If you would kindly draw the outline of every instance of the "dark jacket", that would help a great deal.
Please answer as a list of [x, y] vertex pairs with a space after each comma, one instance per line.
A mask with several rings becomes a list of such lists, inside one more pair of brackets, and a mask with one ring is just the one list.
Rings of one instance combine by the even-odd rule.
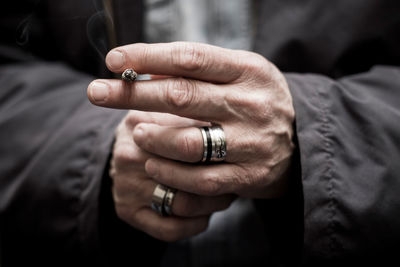
[[[255, 210], [263, 220], [264, 232], [269, 251], [252, 258], [237, 253], [231, 258], [242, 257], [243, 262], [264, 263], [267, 254], [273, 264], [300, 262], [311, 265], [320, 262], [333, 264], [354, 261], [359, 264], [395, 259], [400, 243], [400, 9], [399, 0], [275, 1], [255, 1], [257, 14], [255, 51], [265, 56], [285, 72], [294, 100], [298, 149], [293, 174], [293, 196], [285, 199], [256, 201]], [[21, 266], [26, 264], [112, 266], [138, 264], [143, 256], [148, 266], [159, 261], [163, 244], [129, 227], [117, 219], [113, 208], [107, 171], [114, 129], [126, 112], [93, 107], [87, 100], [86, 87], [94, 77], [111, 77], [104, 64], [104, 56], [111, 46], [143, 41], [143, 2], [130, 0], [113, 0], [113, 16], [116, 35], [110, 33], [110, 14], [104, 11], [102, 0], [39, 1], [27, 0], [22, 2], [11, 1], [0, 9], [0, 260], [0, 266]], [[229, 254], [217, 254], [220, 248], [206, 243], [201, 250], [186, 247], [185, 264], [199, 265], [205, 259], [192, 257], [212, 249], [211, 255], [229, 258]]]

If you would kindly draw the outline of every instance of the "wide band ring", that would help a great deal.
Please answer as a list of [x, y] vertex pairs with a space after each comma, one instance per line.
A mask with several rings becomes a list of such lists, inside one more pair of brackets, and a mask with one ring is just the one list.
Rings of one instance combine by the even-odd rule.
[[221, 126], [216, 125], [211, 127], [205, 127], [199, 128], [202, 134], [203, 140], [203, 151], [202, 162], [210, 162], [208, 161], [217, 162], [224, 161], [226, 157], [227, 152], [226, 145], [226, 141], [225, 134]]
[[151, 206], [152, 209], [160, 215], [163, 216], [168, 216], [172, 215], [172, 205], [176, 190], [168, 187], [161, 184], [158, 184], [155, 188], [153, 192]]
[[176, 189], [168, 188], [167, 192], [165, 196], [163, 205], [163, 209], [165, 213], [165, 214], [171, 216], [172, 214], [172, 206], [176, 191]]

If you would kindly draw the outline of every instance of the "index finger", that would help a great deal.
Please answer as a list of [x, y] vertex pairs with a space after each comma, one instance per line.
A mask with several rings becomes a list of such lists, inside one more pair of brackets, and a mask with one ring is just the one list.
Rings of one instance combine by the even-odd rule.
[[106, 63], [109, 69], [113, 72], [121, 73], [128, 68], [132, 68], [139, 73], [147, 73], [151, 74], [193, 78], [195, 79], [220, 83], [229, 83], [239, 78], [242, 73], [238, 63], [239, 53], [238, 51], [218, 47], [205, 44], [184, 42], [176, 42], [172, 43], [147, 44], [141, 43], [132, 44], [116, 48], [109, 52], [106, 58]]

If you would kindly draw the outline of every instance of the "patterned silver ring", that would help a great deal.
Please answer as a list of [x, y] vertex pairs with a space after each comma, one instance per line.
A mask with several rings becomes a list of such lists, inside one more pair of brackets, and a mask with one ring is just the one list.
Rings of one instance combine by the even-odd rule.
[[217, 162], [224, 161], [226, 157], [227, 153], [226, 137], [222, 127], [218, 126], [219, 125], [215, 125], [211, 127], [205, 127], [199, 128], [202, 134], [203, 140], [203, 151], [202, 162], [210, 162], [208, 161]]

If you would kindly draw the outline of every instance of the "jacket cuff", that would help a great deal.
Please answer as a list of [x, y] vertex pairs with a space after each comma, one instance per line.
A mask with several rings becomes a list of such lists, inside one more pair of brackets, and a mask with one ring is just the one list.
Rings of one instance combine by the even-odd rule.
[[332, 175], [333, 162], [332, 161], [333, 154], [332, 135], [333, 131], [329, 116], [330, 112], [328, 92], [327, 87], [331, 86], [333, 81], [323, 76], [307, 74], [302, 75], [296, 74], [285, 74], [291, 92], [296, 116], [296, 131], [300, 155], [301, 173], [301, 177], [304, 199], [304, 248], [307, 252], [306, 255], [317, 258], [327, 258], [332, 251], [323, 251], [323, 248], [328, 248], [337, 242], [335, 235], [334, 229], [336, 209], [335, 202], [336, 194], [334, 185], [335, 181]]

